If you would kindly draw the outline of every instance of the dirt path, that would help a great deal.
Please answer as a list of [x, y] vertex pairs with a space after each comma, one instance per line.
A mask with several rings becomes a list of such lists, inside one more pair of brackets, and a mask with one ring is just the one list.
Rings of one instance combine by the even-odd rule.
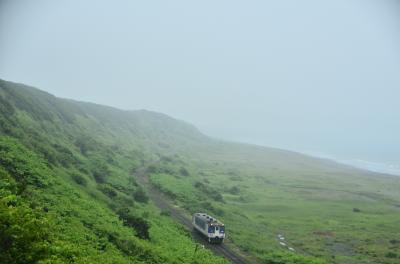
[[173, 205], [173, 203], [170, 198], [165, 195], [158, 190], [149, 183], [148, 175], [146, 173], [146, 169], [147, 168], [143, 167], [138, 169], [135, 173], [136, 179], [138, 183], [147, 189], [148, 196], [152, 200], [154, 204], [162, 210], [170, 212], [170, 216], [186, 227], [187, 229], [191, 231], [193, 237], [198, 243], [203, 244], [205, 248], [209, 249], [215, 253], [224, 257], [233, 263], [238, 264], [254, 263], [258, 263], [256, 260], [252, 259], [248, 256], [244, 256], [244, 254], [240, 253], [238, 249], [231, 244], [228, 239], [222, 244], [211, 244], [207, 243], [203, 237], [199, 234], [193, 230], [190, 215], [182, 209]]

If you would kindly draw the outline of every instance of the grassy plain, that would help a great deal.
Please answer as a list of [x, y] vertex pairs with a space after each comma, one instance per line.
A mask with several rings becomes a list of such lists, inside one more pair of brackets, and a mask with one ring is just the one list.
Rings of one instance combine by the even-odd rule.
[[[245, 145], [221, 143], [221, 148], [212, 148], [207, 153], [197, 152], [197, 158], [188, 160], [178, 159], [161, 162], [151, 177], [152, 183], [176, 199], [178, 204], [190, 211], [207, 211], [213, 213], [226, 223], [229, 238], [244, 250], [263, 258], [271, 252], [292, 252], [289, 247], [293, 248], [296, 254], [315, 256], [330, 263], [399, 263], [400, 242], [400, 177], [375, 174], [344, 166], [325, 160], [320, 160], [284, 151], [267, 149]], [[186, 177], [178, 172], [182, 166], [190, 172]], [[284, 236], [284, 240], [279, 240], [278, 235]], [[278, 242], [283, 242], [288, 246], [283, 246]]]

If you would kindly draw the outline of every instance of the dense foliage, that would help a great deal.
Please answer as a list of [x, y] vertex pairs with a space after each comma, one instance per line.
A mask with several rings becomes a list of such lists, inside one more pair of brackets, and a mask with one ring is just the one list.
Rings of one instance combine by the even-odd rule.
[[149, 203], [145, 190], [137, 184], [132, 173], [146, 161], [152, 158], [152, 152], [143, 148], [137, 138], [140, 131], [123, 139], [124, 132], [119, 131], [119, 136], [116, 140], [116, 130], [114, 124], [115, 110], [106, 108], [110, 112], [102, 113], [101, 107], [62, 100], [32, 88], [21, 85], [0, 81], [0, 263], [165, 263], [226, 263], [223, 259], [215, 256], [207, 250], [195, 251], [196, 243], [182, 231], [181, 227], [162, 214]]

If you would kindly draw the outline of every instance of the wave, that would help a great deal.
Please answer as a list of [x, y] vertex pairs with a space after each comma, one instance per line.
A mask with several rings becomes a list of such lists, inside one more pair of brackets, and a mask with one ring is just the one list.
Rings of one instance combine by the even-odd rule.
[[394, 164], [383, 163], [377, 162], [373, 162], [365, 160], [358, 159], [344, 160], [338, 160], [334, 159], [338, 162], [358, 168], [381, 173], [390, 174], [398, 176], [400, 176], [400, 165]]

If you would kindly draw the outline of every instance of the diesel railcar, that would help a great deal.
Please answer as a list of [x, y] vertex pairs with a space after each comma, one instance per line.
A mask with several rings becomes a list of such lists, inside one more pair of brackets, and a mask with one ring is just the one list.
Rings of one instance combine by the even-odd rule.
[[206, 237], [209, 243], [222, 243], [225, 238], [225, 228], [224, 224], [219, 221], [215, 218], [211, 216], [204, 213], [195, 213], [192, 218], [192, 224], [193, 228]]

